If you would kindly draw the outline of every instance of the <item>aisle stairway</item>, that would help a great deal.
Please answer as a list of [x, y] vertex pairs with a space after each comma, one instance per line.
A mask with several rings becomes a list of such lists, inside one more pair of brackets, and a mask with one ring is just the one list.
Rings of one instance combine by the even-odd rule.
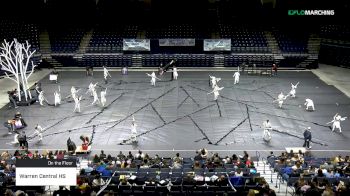
[[[254, 164], [257, 170], [257, 173], [260, 173], [260, 176], [264, 178], [269, 185], [269, 187], [275, 191], [277, 196], [284, 196], [290, 194], [288, 193], [286, 194], [286, 183], [282, 183], [279, 181], [277, 172], [274, 172], [272, 167], [271, 169], [270, 166], [265, 159], [262, 160], [258, 161], [254, 161]], [[290, 191], [290, 189], [288, 187], [288, 192], [291, 192]]]

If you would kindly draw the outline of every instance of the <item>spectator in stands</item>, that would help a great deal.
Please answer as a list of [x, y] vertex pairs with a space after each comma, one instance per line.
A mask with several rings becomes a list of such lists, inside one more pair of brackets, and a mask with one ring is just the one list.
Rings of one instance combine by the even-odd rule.
[[320, 194], [315, 184], [316, 183], [310, 183], [310, 188], [306, 190], [308, 191], [305, 192], [305, 196], [313, 196], [320, 195]]
[[6, 189], [5, 194], [4, 192], [4, 196], [14, 196], [14, 194], [11, 189]]
[[193, 169], [201, 169], [202, 167], [199, 161], [198, 160], [194, 162]]
[[135, 154], [135, 159], [137, 159], [142, 160], [145, 156], [145, 154], [140, 150], [139, 149], [138, 153]]
[[160, 166], [161, 166], [162, 159], [160, 158], [158, 154], [156, 154], [152, 161], [153, 161], [153, 164], [159, 167]]
[[334, 158], [334, 163], [337, 164], [340, 162], [344, 162], [344, 160], [341, 155], [339, 155]]
[[202, 159], [206, 159], [208, 155], [208, 150], [204, 148], [200, 150], [200, 154], [202, 158]]
[[128, 182], [127, 178], [123, 175], [120, 176], [120, 181], [119, 185], [127, 186], [125, 185], [127, 185], [131, 187], [132, 185]]
[[5, 151], [1, 154], [1, 160], [10, 160], [11, 156], [11, 155], [7, 150]]
[[214, 167], [218, 167], [222, 165], [221, 159], [218, 154], [219, 153], [215, 153], [213, 156], [211, 161], [213, 162], [214, 166]]
[[60, 150], [60, 152], [59, 150], [56, 156], [56, 159], [64, 159], [64, 155], [63, 151]]
[[303, 183], [305, 184], [300, 187], [300, 192], [303, 194], [305, 194], [307, 190], [311, 188], [310, 184], [312, 183], [309, 181], [305, 182], [307, 183]]
[[327, 185], [325, 189], [322, 194], [322, 196], [334, 196], [334, 193], [331, 187]]
[[126, 157], [122, 152], [121, 150], [117, 156], [118, 159], [121, 160], [125, 160]]
[[173, 161], [173, 165], [172, 168], [175, 169], [181, 169], [182, 167], [182, 161], [179, 159], [175, 159], [177, 160]]
[[103, 150], [102, 149], [99, 157], [101, 161], [102, 160], [103, 160], [107, 157]]
[[126, 158], [130, 160], [133, 160], [134, 158], [134, 157], [131, 152], [132, 151], [129, 151], [127, 157]]
[[93, 158], [93, 163], [95, 163], [95, 164], [100, 162], [100, 159], [96, 153]]
[[59, 190], [57, 190], [53, 192], [53, 196], [69, 196], [70, 194], [69, 190], [64, 186], [59, 186]]
[[114, 196], [114, 194], [113, 190], [110, 190], [110, 191], [104, 194], [104, 196]]
[[243, 172], [239, 167], [235, 172], [235, 176], [239, 177], [242, 176], [243, 176]]
[[93, 181], [92, 182], [92, 187], [96, 187], [103, 186], [105, 183], [103, 179], [102, 179], [100, 175], [96, 175]]
[[292, 166], [292, 169], [295, 170], [301, 170], [302, 168], [301, 163], [298, 161], [296, 161], [294, 166]]
[[174, 156], [172, 160], [174, 161], [172, 162], [177, 162], [182, 163], [183, 159], [184, 158], [180, 157], [179, 153], [176, 153], [176, 154], [175, 158]]
[[267, 156], [267, 159], [271, 158], [275, 158], [276, 157], [273, 152], [272, 150], [270, 153], [271, 154]]
[[216, 180], [215, 185], [218, 186], [227, 186], [228, 184], [228, 179], [223, 175], [222, 175]]
[[323, 173], [322, 169], [318, 169], [317, 172], [317, 177], [325, 177], [325, 175]]
[[202, 161], [201, 153], [200, 155], [199, 151], [196, 151], [196, 157], [195, 155], [194, 160], [200, 161], [201, 159]]
[[232, 161], [230, 157], [228, 156], [226, 156], [223, 160], [224, 165], [225, 164], [229, 164], [233, 162]]
[[335, 191], [337, 195], [347, 195], [345, 194], [347, 189], [347, 188], [344, 182], [345, 181], [340, 180], [338, 184], [335, 188]]

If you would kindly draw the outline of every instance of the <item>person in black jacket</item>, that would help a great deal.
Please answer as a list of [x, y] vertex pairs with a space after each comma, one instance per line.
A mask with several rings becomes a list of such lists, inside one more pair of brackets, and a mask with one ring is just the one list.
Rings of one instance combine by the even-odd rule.
[[308, 127], [304, 132], [304, 142], [303, 147], [308, 147], [306, 148], [311, 149], [310, 142], [312, 138], [311, 129], [311, 127]]
[[27, 143], [26, 135], [24, 131], [22, 131], [18, 136], [18, 140], [20, 147], [25, 146], [26, 148], [26, 141]]

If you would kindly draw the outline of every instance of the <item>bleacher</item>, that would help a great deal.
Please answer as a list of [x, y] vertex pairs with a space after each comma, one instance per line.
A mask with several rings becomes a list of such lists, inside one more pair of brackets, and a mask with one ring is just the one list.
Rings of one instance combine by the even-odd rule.
[[82, 28], [63, 27], [59, 26], [61, 27], [52, 27], [48, 29], [49, 34], [50, 38], [51, 47], [51, 51], [55, 53], [76, 53], [79, 48], [79, 47], [81, 40], [86, 32], [86, 29]]
[[224, 64], [228, 67], [235, 67], [243, 65], [241, 64], [246, 64], [250, 66], [251, 66], [254, 64], [258, 67], [271, 67], [271, 66], [273, 62], [273, 56], [271, 55], [265, 54], [267, 55], [229, 55], [225, 56]]
[[193, 25], [187, 24], [180, 24], [178, 25], [177, 25], [157, 26], [149, 28], [148, 27], [146, 34], [146, 38], [152, 39], [167, 38], [201, 38], [197, 36], [199, 35], [196, 30], [196, 29]]
[[87, 50], [88, 53], [122, 53], [123, 51], [123, 38], [137, 38], [138, 30], [138, 26], [134, 25], [126, 25], [128, 26], [116, 27], [101, 27], [99, 26], [95, 28]]
[[[295, 152], [293, 153], [282, 153], [281, 156], [271, 156], [267, 157], [267, 160], [273, 170], [278, 173], [279, 183], [286, 183], [286, 195], [289, 191], [292, 195], [307, 195], [309, 189], [318, 195], [321, 195], [324, 190], [331, 191], [331, 194], [342, 195], [349, 195], [350, 191], [349, 187], [350, 185], [349, 170], [346, 166], [350, 164], [349, 156], [343, 157], [335, 157], [331, 158], [325, 157], [315, 157], [302, 153]], [[342, 181], [346, 187], [341, 190], [337, 188]], [[305, 185], [309, 185], [305, 190], [300, 188]], [[277, 180], [276, 182], [276, 188], [277, 186]]]
[[161, 64], [165, 65], [174, 59], [177, 59], [176, 65], [180, 67], [210, 67], [214, 66], [214, 58], [212, 55], [196, 54], [181, 54], [173, 55], [163, 54], [160, 54], [156, 55], [143, 55], [142, 64], [143, 66], [148, 67], [157, 67]]
[[[246, 195], [251, 188], [261, 193], [271, 190], [264, 186], [266, 182], [257, 171], [248, 155], [237, 157], [235, 154], [230, 157], [220, 158], [217, 152], [212, 156], [201, 154], [197, 154], [195, 158], [169, 157], [162, 157], [156, 156], [151, 158], [148, 154], [144, 154], [140, 151], [133, 156], [130, 151], [129, 154], [119, 154], [114, 157], [110, 155], [102, 154], [91, 157], [81, 157], [70, 155], [62, 151], [54, 153], [51, 151], [44, 155], [36, 153], [30, 157], [36, 159], [44, 158], [51, 159], [59, 156], [65, 159], [76, 159], [78, 167], [77, 186], [70, 186], [70, 194], [77, 195], [88, 194], [92, 191], [98, 192], [103, 186], [96, 183], [95, 179], [101, 179], [104, 183], [110, 179], [109, 185], [104, 189], [103, 193], [114, 193], [120, 195], [202, 195], [223, 195], [227, 194], [232, 195]], [[31, 187], [24, 189], [15, 186], [13, 176], [15, 172], [15, 167], [8, 170], [1, 171], [0, 181], [2, 185], [0, 189], [1, 193], [4, 193], [5, 189], [22, 190], [29, 194], [44, 193], [44, 187]], [[1, 167], [10, 164], [15, 164], [15, 159], [2, 159]], [[28, 158], [26, 154], [20, 155], [15, 152], [16, 157], [22, 156]], [[177, 165], [174, 163], [181, 163], [181, 165]], [[5, 157], [11, 158], [11, 155]]]
[[256, 27], [241, 26], [231, 25], [219, 25], [219, 30], [221, 39], [222, 38], [230, 38], [231, 40], [231, 49], [233, 53], [267, 53], [271, 52], [271, 51], [268, 47], [266, 39], [262, 30]]
[[38, 36], [39, 34], [37, 25], [33, 24], [15, 21], [6, 20], [4, 19], [0, 19], [0, 30], [1, 28], [0, 35], [0, 42], [1, 44], [5, 38], [8, 42], [12, 42], [15, 37], [20, 43], [24, 43], [27, 41], [31, 46], [32, 50], [36, 50], [39, 51], [39, 41]]
[[306, 53], [308, 52], [307, 47], [309, 36], [309, 32], [305, 29], [304, 31], [296, 30], [292, 28], [287, 28], [279, 27], [275, 29], [274, 28], [273, 33], [277, 41], [279, 47], [282, 52], [291, 53]]
[[102, 55], [85, 55], [82, 57], [82, 61], [77, 65], [84, 67], [89, 66], [97, 67], [108, 66], [114, 67], [131, 66], [132, 61], [131, 60], [131, 56], [129, 55], [104, 55], [100, 54]]
[[[41, 59], [40, 52], [38, 34], [39, 36], [38, 28], [36, 24], [22, 22], [10, 20], [2, 19], [0, 19], [0, 45], [6, 40], [7, 42], [11, 42], [16, 38], [19, 43], [26, 44], [26, 40], [31, 46], [30, 50], [32, 51], [36, 50], [36, 52], [33, 57], [32, 60], [35, 65], [39, 64]], [[0, 76], [4, 75], [6, 73], [0, 68]], [[28, 70], [32, 69], [31, 68], [31, 62], [28, 67], [29, 67]]]
[[337, 44], [323, 43], [322, 45], [321, 43], [320, 54], [320, 60], [322, 63], [339, 66], [350, 68], [350, 45], [342, 44]]
[[350, 41], [350, 26], [348, 25], [341, 25], [333, 24], [331, 25], [322, 25], [321, 27], [320, 36], [323, 38], [327, 39], [342, 40]]

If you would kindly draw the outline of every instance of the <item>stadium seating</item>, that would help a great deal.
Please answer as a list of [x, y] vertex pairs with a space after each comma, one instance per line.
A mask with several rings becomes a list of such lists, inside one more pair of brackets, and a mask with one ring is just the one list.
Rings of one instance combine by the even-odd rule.
[[86, 66], [100, 67], [105, 66], [119, 67], [126, 66], [131, 66], [131, 56], [129, 55], [84, 55], [81, 62], [80, 61], [79, 66], [85, 67]]
[[277, 28], [275, 29], [274, 29], [273, 33], [278, 43], [279, 47], [282, 52], [293, 53], [304, 53], [308, 52], [307, 47], [307, 45], [309, 37], [309, 33], [306, 31], [296, 31], [292, 29], [284, 28]]
[[319, 57], [320, 55], [320, 62], [322, 63], [339, 66], [348, 67], [349, 69], [350, 65], [350, 55], [349, 57], [350, 51], [350, 45], [342, 44], [331, 44], [323, 43], [325, 44], [321, 44], [320, 52]]
[[320, 35], [322, 38], [340, 40], [345, 40], [349, 41], [350, 39], [350, 27], [347, 25], [339, 25], [333, 24], [331, 25], [322, 25]]
[[138, 26], [134, 25], [127, 25], [129, 26], [121, 27], [96, 27], [94, 30], [93, 35], [91, 39], [88, 47], [87, 52], [94, 53], [122, 53], [123, 51], [123, 38], [137, 38], [138, 30]]
[[177, 59], [176, 65], [180, 67], [210, 67], [214, 66], [214, 59], [212, 55], [196, 54], [184, 54], [172, 55], [164, 54], [162, 55], [144, 55], [143, 57], [142, 65], [146, 67], [157, 67], [161, 64], [165, 65], [174, 59]]
[[26, 23], [17, 21], [13, 21], [2, 19], [0, 19], [0, 30], [1, 28], [0, 35], [0, 42], [1, 44], [5, 38], [8, 42], [12, 42], [15, 37], [20, 43], [24, 43], [27, 41], [31, 46], [32, 50], [36, 50], [39, 51], [39, 42], [38, 35], [39, 37], [38, 27], [34, 24]]
[[225, 57], [225, 66], [230, 67], [235, 67], [243, 65], [241, 64], [246, 64], [250, 66], [251, 66], [254, 64], [258, 67], [271, 67], [271, 66], [273, 62], [273, 56], [271, 55], [228, 55], [226, 56]]
[[253, 27], [245, 26], [239, 25], [241, 26], [231, 25], [221, 25], [219, 26], [220, 36], [222, 38], [230, 38], [231, 40], [231, 48], [232, 52], [236, 53], [266, 53], [271, 52], [268, 47], [264, 33], [261, 29]]
[[48, 30], [49, 32], [50, 40], [51, 44], [51, 48], [52, 52], [59, 53], [74, 53], [78, 50], [81, 40], [84, 35], [87, 29], [81, 28], [52, 27]]

